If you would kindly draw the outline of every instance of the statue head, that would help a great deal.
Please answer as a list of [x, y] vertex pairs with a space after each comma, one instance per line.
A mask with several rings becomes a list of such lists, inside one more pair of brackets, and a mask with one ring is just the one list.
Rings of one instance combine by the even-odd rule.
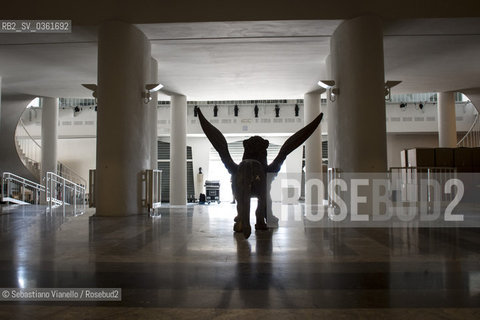
[[258, 136], [254, 136], [243, 141], [244, 151], [242, 160], [253, 159], [258, 161], [267, 166], [267, 149], [269, 145], [269, 141], [262, 138]]

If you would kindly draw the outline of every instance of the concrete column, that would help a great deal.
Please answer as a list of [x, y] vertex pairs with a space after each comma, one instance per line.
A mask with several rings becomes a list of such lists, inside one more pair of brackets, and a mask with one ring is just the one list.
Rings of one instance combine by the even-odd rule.
[[439, 143], [439, 147], [444, 147], [451, 148], [456, 147], [457, 141], [456, 126], [455, 99], [454, 92], [443, 92], [438, 94], [438, 123]]
[[[322, 180], [322, 147], [321, 124], [320, 124], [314, 133], [309, 137], [305, 143], [305, 180], [306, 182], [311, 179], [318, 179]], [[312, 92], [304, 94], [304, 121], [305, 125], [314, 120], [321, 112], [321, 101], [319, 92]], [[319, 196], [318, 191], [312, 193], [312, 188], [305, 188], [305, 203], [314, 205], [322, 203], [323, 195]]]
[[41, 136], [41, 183], [45, 184], [44, 180], [47, 172], [57, 172], [57, 138], [58, 116], [58, 98], [44, 97], [42, 101]]
[[150, 132], [148, 123], [149, 109], [142, 97], [142, 93], [150, 76], [150, 60], [151, 56], [150, 43], [142, 32], [134, 26], [121, 22], [112, 21], [102, 24], [99, 29], [98, 46], [98, 92], [97, 133], [96, 212], [97, 216], [121, 216], [139, 214], [147, 211], [142, 205], [142, 171], [150, 168], [150, 157], [151, 149], [149, 136]]
[[[328, 146], [328, 167], [333, 169], [336, 162], [336, 147], [337, 125], [333, 120], [337, 121], [338, 117], [339, 117], [337, 113], [338, 109], [334, 107], [334, 103], [327, 97], [327, 114], [328, 130], [327, 134]], [[328, 55], [325, 61], [326, 69], [326, 78], [333, 79], [331, 67], [331, 57], [332, 56]]]
[[186, 173], [186, 144], [187, 108], [187, 101], [185, 96], [181, 95], [172, 95], [170, 108], [171, 120], [170, 161], [170, 205], [186, 205], [187, 197], [187, 189], [186, 182], [187, 178]]
[[[156, 92], [151, 94], [152, 99], [148, 105], [149, 111], [149, 120], [150, 136], [151, 141], [150, 143], [151, 149], [150, 162], [151, 160], [150, 169], [158, 169], [158, 147], [157, 118], [157, 113], [158, 93]], [[150, 65], [151, 72], [150, 75], [150, 83], [158, 83], [158, 67], [157, 60], [151, 58]]]
[[334, 143], [335, 155], [331, 167], [338, 168], [345, 172], [385, 172], [387, 168], [386, 127], [384, 87], [384, 68], [382, 23], [379, 17], [371, 16], [362, 16], [342, 23], [334, 33], [331, 39], [331, 65], [332, 77], [340, 91], [331, 107], [335, 112], [329, 113], [329, 130], [335, 130], [336, 134]]

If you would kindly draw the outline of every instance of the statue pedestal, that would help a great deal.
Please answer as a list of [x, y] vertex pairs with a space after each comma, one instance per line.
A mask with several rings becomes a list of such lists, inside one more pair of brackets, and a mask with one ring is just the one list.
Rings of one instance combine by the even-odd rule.
[[204, 186], [204, 177], [203, 173], [199, 173], [198, 175], [197, 173], [197, 179], [195, 191], [196, 192], [196, 196], [198, 199], [201, 193], [205, 193]]

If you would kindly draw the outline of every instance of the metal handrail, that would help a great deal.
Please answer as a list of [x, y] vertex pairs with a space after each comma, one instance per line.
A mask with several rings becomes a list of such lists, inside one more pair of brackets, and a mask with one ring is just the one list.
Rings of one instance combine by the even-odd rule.
[[466, 140], [474, 129], [477, 123], [478, 123], [479, 114], [477, 111], [477, 115], [476, 113], [474, 121], [469, 129], [462, 139], [457, 143], [457, 146], [459, 146], [464, 142], [462, 141]]
[[[473, 107], [474, 111], [476, 112], [474, 121], [467, 132], [457, 144], [456, 146], [458, 147], [463, 146], [464, 142], [468, 143], [470, 141], [469, 140], [473, 139], [473, 143], [473, 147], [477, 147], [480, 146], [480, 127], [478, 126], [479, 122], [479, 114], [480, 112], [476, 106], [470, 102], [470, 103]], [[467, 145], [467, 147], [471, 147], [472, 145]]]
[[[422, 198], [422, 188], [421, 190], [422, 181], [427, 180], [427, 181], [436, 180], [440, 182], [445, 182], [450, 179], [456, 177], [457, 173], [456, 167], [392, 167], [389, 169], [390, 183], [391, 183], [390, 190], [401, 191], [401, 201], [416, 201]], [[425, 195], [428, 202], [432, 201], [432, 196], [430, 188], [426, 188], [426, 193]], [[449, 195], [442, 195], [443, 200], [451, 200]], [[397, 183], [393, 183], [395, 179]], [[399, 180], [401, 184], [397, 184]]]
[[[41, 153], [41, 148], [35, 139], [31, 136], [26, 128], [22, 119], [20, 119], [15, 134], [16, 145], [17, 152], [22, 162], [29, 170], [34, 176], [39, 177], [40, 173], [39, 168]], [[22, 137], [19, 132], [20, 128], [22, 131]]]
[[[72, 169], [66, 165], [59, 161], [57, 161], [57, 173], [71, 180], [78, 180], [75, 182], [81, 184], [86, 187], [87, 181]], [[25, 133], [29, 140], [27, 140], [33, 142], [33, 145], [36, 150], [36, 154], [41, 155], [41, 151], [42, 147], [30, 134], [26, 128], [24, 123], [21, 118], [18, 123]], [[26, 154], [26, 150], [22, 150], [20, 145], [20, 151], [17, 143], [17, 151], [21, 156], [23, 162], [28, 168], [28, 161], [40, 164], [42, 160], [37, 158], [35, 159], [31, 157]], [[16, 138], [18, 142], [19, 136], [16, 131]]]
[[61, 162], [57, 161], [57, 173], [61, 175], [63, 177], [76, 182], [78, 184], [85, 186], [87, 185], [87, 181], [81, 176], [72, 169], [66, 165]]
[[20, 185], [20, 187], [22, 190], [22, 197], [21, 201], [26, 203], [25, 194], [25, 189], [28, 188], [33, 189], [32, 192], [35, 192], [34, 203], [39, 205], [41, 192], [45, 192], [45, 187], [42, 185], [9, 172], [4, 172], [2, 175], [2, 182], [1, 191], [2, 201], [8, 202], [12, 202], [12, 200], [21, 200], [19, 199], [14, 199], [11, 195], [12, 187], [11, 189], [11, 184], [15, 182]]
[[28, 136], [34, 143], [35, 144], [40, 148], [41, 148], [41, 145], [39, 144], [38, 143], [30, 134], [26, 128], [24, 124], [23, 119], [20, 119], [18, 123], [21, 125], [25, 132]]
[[95, 169], [91, 169], [90, 171], [89, 169], [89, 190], [88, 199], [89, 207], [96, 207], [95, 189], [96, 185], [96, 180], [95, 182], [96, 175], [96, 171]]
[[[55, 205], [72, 205], [73, 202], [74, 210], [76, 213], [77, 207], [77, 200], [80, 200], [83, 210], [85, 210], [85, 187], [56, 174], [52, 172], [47, 172], [46, 189], [46, 196], [47, 204], [51, 207]], [[68, 202], [66, 198], [67, 190], [70, 194], [73, 190], [73, 199], [72, 203]]]
[[328, 199], [328, 206], [330, 207], [334, 207], [337, 202], [337, 200], [334, 196], [333, 187], [330, 182], [334, 180], [339, 178], [341, 176], [342, 170], [339, 168], [329, 167], [327, 171], [327, 179], [328, 187], [327, 191]]
[[148, 211], [153, 210], [161, 206], [161, 194], [162, 174], [162, 170], [146, 170], [146, 175], [145, 179], [146, 187], [145, 186], [146, 194], [146, 204]]

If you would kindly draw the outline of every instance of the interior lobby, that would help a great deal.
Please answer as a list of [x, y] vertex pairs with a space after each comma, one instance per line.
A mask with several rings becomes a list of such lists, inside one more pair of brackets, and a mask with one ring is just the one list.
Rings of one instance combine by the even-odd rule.
[[[46, 1], [12, 3], [1, 10], [1, 21], [72, 21], [68, 32], [10, 32], [4, 28], [0, 34], [0, 165], [2, 197], [0, 208], [0, 319], [416, 319], [480, 319], [480, 119], [480, 12], [475, 1], [407, 1], [391, 3], [375, 1], [243, 1], [239, 3], [220, 0], [160, 2], [142, 0], [129, 3], [87, 0], [81, 3]], [[260, 196], [249, 201], [249, 222], [240, 214], [236, 171], [247, 147], [243, 141], [257, 135], [269, 140], [264, 170], [276, 175], [268, 183], [265, 218], [269, 228], [260, 231], [256, 208], [264, 206]], [[94, 289], [118, 292], [117, 299], [60, 298], [46, 299], [23, 296], [16, 299], [15, 293], [74, 289], [82, 293]], [[290, 139], [323, 112], [323, 119], [310, 136], [292, 149], [277, 171], [266, 170]], [[202, 116], [221, 133], [213, 138], [206, 133]], [[235, 231], [239, 222], [252, 228], [251, 236]], [[263, 178], [252, 173], [248, 193]], [[273, 226], [269, 211], [280, 221]], [[10, 187], [12, 180], [23, 187]]]

